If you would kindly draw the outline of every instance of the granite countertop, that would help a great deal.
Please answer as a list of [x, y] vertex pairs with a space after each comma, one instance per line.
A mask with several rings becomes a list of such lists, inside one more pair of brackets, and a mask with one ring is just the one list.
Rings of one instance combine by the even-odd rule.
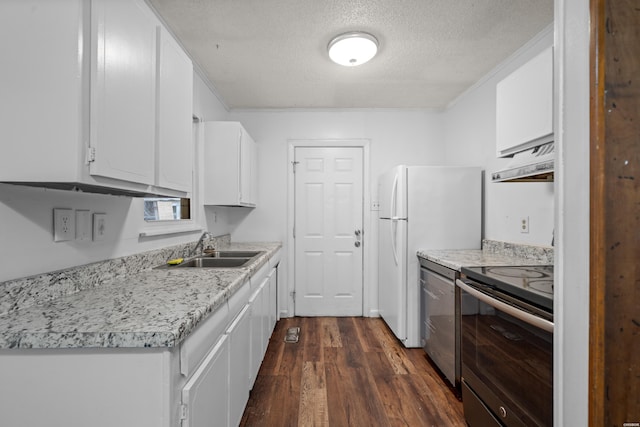
[[246, 267], [219, 269], [195, 268], [177, 268], [153, 269], [154, 265], [145, 270], [119, 277], [99, 286], [64, 295], [41, 304], [35, 304], [0, 315], [0, 349], [29, 348], [72, 348], [91, 347], [95, 348], [124, 347], [132, 348], [155, 347], [174, 347], [184, 340], [199, 323], [220, 306], [281, 248], [281, 243], [233, 243], [224, 250], [257, 250], [266, 251]]
[[502, 242], [488, 241], [483, 241], [483, 249], [463, 249], [457, 250], [453, 249], [443, 250], [417, 250], [417, 256], [458, 271], [463, 267], [490, 266], [505, 266], [548, 265], [553, 264], [553, 248], [511, 244]]

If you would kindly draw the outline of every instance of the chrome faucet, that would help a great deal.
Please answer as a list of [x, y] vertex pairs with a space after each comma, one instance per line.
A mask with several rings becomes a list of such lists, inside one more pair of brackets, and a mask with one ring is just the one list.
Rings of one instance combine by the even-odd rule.
[[202, 248], [205, 238], [210, 238], [211, 236], [209, 232], [205, 231], [201, 236], [198, 241], [196, 245], [189, 253], [188, 257], [192, 257], [196, 252], [200, 246], [202, 250]]

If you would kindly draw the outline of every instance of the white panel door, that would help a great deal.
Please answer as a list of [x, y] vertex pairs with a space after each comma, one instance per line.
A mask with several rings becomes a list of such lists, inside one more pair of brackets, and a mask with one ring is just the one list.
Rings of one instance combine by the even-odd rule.
[[296, 173], [295, 178], [295, 314], [302, 316], [362, 316], [363, 271], [362, 231], [363, 217], [363, 149], [359, 147], [295, 147]]

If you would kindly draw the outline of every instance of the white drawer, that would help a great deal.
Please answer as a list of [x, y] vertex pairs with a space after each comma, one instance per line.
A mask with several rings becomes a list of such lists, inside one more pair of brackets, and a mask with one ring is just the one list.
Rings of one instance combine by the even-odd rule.
[[188, 378], [196, 369], [210, 349], [214, 346], [218, 339], [224, 332], [225, 328], [230, 320], [228, 304], [224, 303], [193, 331], [182, 344], [180, 348], [180, 373]]
[[248, 280], [229, 298], [228, 302], [229, 318], [228, 316], [227, 324], [231, 322], [236, 316], [248, 301], [251, 292], [251, 288]]

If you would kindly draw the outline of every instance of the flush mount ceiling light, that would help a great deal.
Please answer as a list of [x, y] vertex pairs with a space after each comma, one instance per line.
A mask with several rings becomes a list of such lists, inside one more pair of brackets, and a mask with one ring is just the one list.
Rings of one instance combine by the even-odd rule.
[[363, 32], [350, 32], [336, 36], [328, 45], [328, 52], [331, 59], [338, 64], [345, 66], [356, 66], [366, 63], [376, 55], [378, 47], [378, 41], [373, 35]]

